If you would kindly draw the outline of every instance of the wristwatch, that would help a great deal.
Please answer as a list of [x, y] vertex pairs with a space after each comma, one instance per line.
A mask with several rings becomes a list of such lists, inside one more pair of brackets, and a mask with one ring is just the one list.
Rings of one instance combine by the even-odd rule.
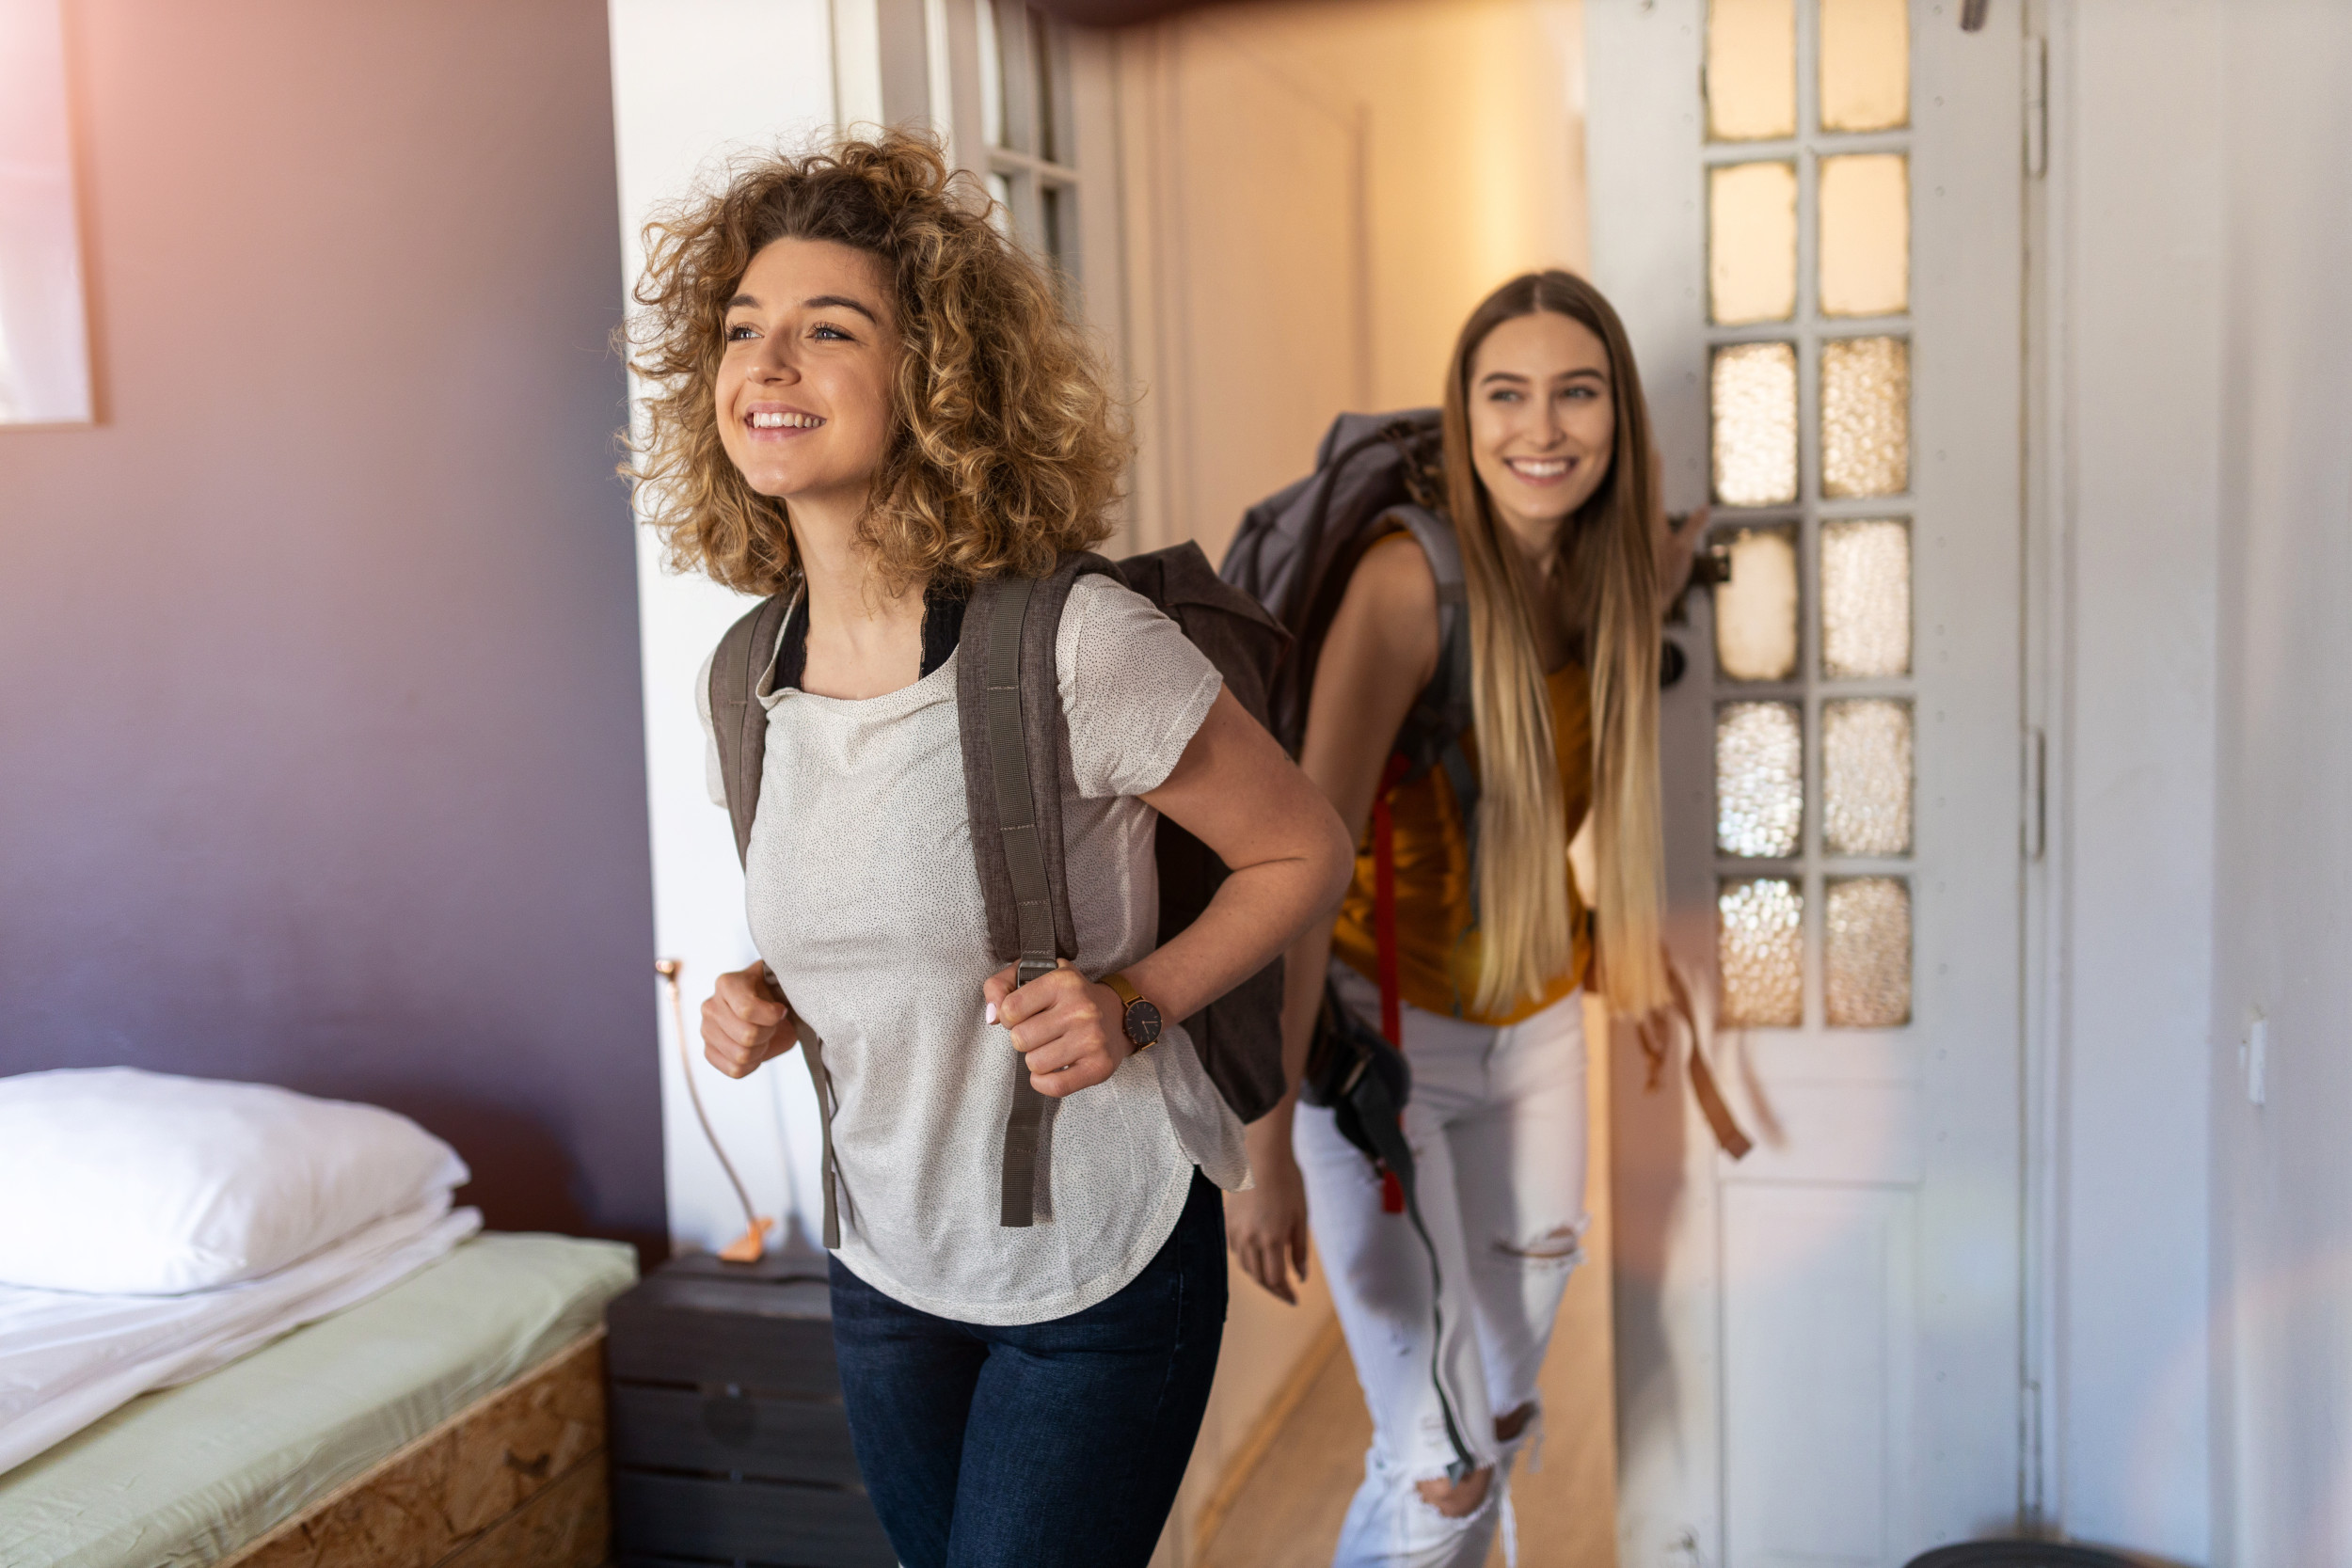
[[1100, 983], [1112, 990], [1123, 1003], [1122, 1026], [1126, 1037], [1137, 1053], [1147, 1050], [1159, 1039], [1163, 1027], [1162, 1016], [1156, 1006], [1142, 996], [1120, 972], [1102, 976]]

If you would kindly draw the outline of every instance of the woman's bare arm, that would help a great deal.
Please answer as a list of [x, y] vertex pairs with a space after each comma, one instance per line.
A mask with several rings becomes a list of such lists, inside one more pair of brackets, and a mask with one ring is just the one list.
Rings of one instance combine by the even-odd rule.
[[[1123, 972], [1131, 984], [1169, 1020], [1187, 1018], [1272, 961], [1310, 925], [1327, 917], [1345, 889], [1353, 847], [1325, 797], [1229, 692], [1221, 692], [1168, 779], [1141, 799], [1202, 841], [1228, 866], [1229, 874], [1202, 915], [1170, 941]], [[1128, 1053], [1117, 994], [1067, 968], [1013, 990], [1009, 968], [988, 980], [983, 993], [1026, 1059], [1036, 1087], [1049, 1096], [1063, 1097], [1106, 1080]]]
[[1222, 693], [1168, 779], [1142, 799], [1216, 852], [1230, 873], [1201, 917], [1128, 973], [1129, 979], [1170, 1018], [1187, 1017], [1268, 964], [1305, 928], [1335, 909], [1352, 872], [1353, 846], [1328, 802], [1270, 736], [1227, 691]]
[[[1318, 663], [1301, 755], [1301, 768], [1331, 802], [1348, 831], [1351, 848], [1359, 840], [1399, 730], [1418, 695], [1435, 674], [1439, 649], [1436, 580], [1425, 557], [1407, 536], [1400, 535], [1373, 546], [1359, 565], [1335, 616]], [[1333, 922], [1320, 917], [1293, 943], [1286, 957], [1283, 1022], [1285, 1073], [1294, 1092], [1247, 1131], [1255, 1189], [1227, 1196], [1228, 1243], [1247, 1272], [1283, 1301], [1295, 1301], [1290, 1275], [1306, 1276], [1308, 1214], [1291, 1142], [1295, 1084], [1302, 1078], [1329, 960]]]

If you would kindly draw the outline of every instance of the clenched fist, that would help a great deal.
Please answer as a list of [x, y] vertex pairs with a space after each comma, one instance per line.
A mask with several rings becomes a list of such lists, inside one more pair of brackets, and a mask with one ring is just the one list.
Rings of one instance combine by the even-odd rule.
[[984, 982], [984, 998], [993, 1010], [992, 1021], [1007, 1028], [1014, 1049], [1022, 1053], [1037, 1091], [1050, 1098], [1061, 1098], [1107, 1080], [1133, 1049], [1123, 1031], [1123, 1006], [1117, 993], [1104, 985], [1089, 983], [1064, 959], [1061, 967], [1015, 990], [1015, 968], [1009, 967]]
[[702, 1032], [707, 1060], [721, 1072], [734, 1079], [744, 1078], [768, 1060], [789, 1051], [795, 1042], [789, 1006], [775, 989], [763, 962], [720, 975], [714, 992], [702, 1006]]

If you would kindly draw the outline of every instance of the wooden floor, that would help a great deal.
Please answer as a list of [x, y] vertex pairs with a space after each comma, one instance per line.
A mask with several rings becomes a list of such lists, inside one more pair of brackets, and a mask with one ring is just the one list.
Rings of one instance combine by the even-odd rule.
[[[1372, 1428], [1343, 1344], [1331, 1355], [1277, 1439], [1237, 1496], [1198, 1568], [1327, 1568], [1350, 1498], [1360, 1481]], [[1511, 1497], [1519, 1521], [1521, 1568], [1610, 1568], [1614, 1562], [1613, 1445], [1592, 1443], [1574, 1422], [1553, 1420], [1537, 1472], [1516, 1475]], [[1572, 1390], [1557, 1389], [1548, 1364], [1546, 1394], [1573, 1403]], [[1489, 1557], [1489, 1568], [1500, 1568], [1503, 1559], [1500, 1542]]]

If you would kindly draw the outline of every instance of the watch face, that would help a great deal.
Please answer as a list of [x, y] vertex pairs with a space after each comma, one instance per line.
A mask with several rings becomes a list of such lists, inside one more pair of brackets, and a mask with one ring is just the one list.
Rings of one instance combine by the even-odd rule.
[[1139, 1048], [1152, 1044], [1160, 1037], [1163, 1025], [1160, 1011], [1148, 1000], [1139, 999], [1126, 1006], [1124, 1013], [1124, 1030], [1132, 1044]]

